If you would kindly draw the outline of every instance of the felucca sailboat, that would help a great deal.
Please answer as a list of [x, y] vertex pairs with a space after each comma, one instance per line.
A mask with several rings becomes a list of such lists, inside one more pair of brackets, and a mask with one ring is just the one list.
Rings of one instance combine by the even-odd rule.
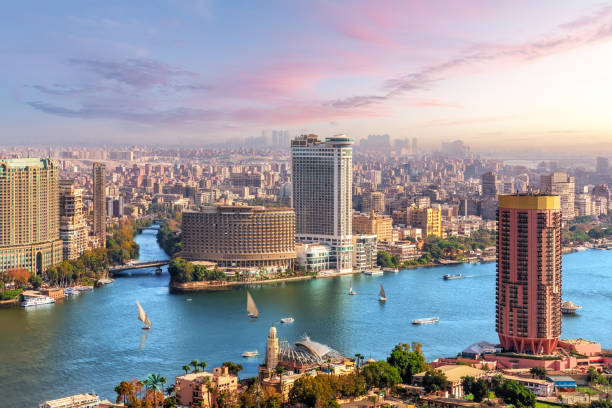
[[144, 325], [142, 328], [144, 330], [148, 330], [150, 329], [152, 325], [146, 313], [139, 302], [140, 301], [136, 301], [138, 309], [138, 318], [142, 323], [143, 321]]
[[248, 291], [247, 292], [247, 312], [249, 317], [254, 319], [258, 317], [258, 310], [254, 301], [252, 297]]
[[382, 283], [380, 286], [379, 299], [379, 301], [384, 302], [386, 301], [386, 295]]

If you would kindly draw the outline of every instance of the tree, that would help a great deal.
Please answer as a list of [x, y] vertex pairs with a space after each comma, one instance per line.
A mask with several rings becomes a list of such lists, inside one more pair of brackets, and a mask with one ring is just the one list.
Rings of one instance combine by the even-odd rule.
[[385, 361], [379, 361], [368, 364], [362, 369], [362, 373], [365, 378], [366, 383], [368, 387], [389, 388], [401, 382], [401, 377], [397, 368]]
[[334, 392], [329, 382], [324, 380], [325, 375], [319, 375], [315, 377], [309, 376], [304, 376], [296, 380], [292, 388], [289, 393], [289, 402], [293, 404], [301, 403], [309, 407], [316, 407], [327, 406], [334, 399]]
[[391, 256], [388, 252], [384, 251], [378, 251], [377, 254], [377, 264], [378, 266], [387, 267], [394, 267], [397, 265], [395, 265]]
[[413, 342], [411, 346], [406, 343], [401, 343], [395, 346], [387, 360], [388, 363], [397, 368], [404, 384], [412, 384], [413, 375], [425, 371], [427, 367], [426, 361], [421, 349], [421, 344]]
[[503, 382], [495, 388], [495, 394], [502, 399], [508, 404], [512, 404], [518, 408], [527, 407], [535, 407], [535, 395], [524, 387], [524, 386], [515, 381], [511, 380]]
[[37, 289], [42, 285], [42, 281], [41, 277], [37, 275], [32, 273], [29, 278], [29, 283], [31, 284], [33, 288]]
[[468, 376], [462, 378], [462, 387], [465, 395], [472, 394], [475, 402], [481, 402], [484, 398], [488, 396], [489, 389], [487, 381], [483, 378], [476, 380], [474, 377]]
[[17, 286], [21, 287], [25, 287], [28, 282], [30, 276], [29, 272], [25, 269], [20, 267], [16, 267], [8, 270], [7, 273], [10, 282], [14, 282]]
[[430, 393], [445, 389], [448, 385], [448, 381], [444, 373], [440, 370], [430, 369], [425, 374], [423, 378], [423, 386], [426, 392]]
[[199, 360], [195, 359], [190, 362], [189, 365], [193, 366], [193, 372], [195, 373], [199, 372], [200, 363]]
[[190, 370], [190, 365], [183, 365], [182, 368], [185, 372], [186, 375]]
[[222, 367], [227, 367], [230, 374], [238, 376], [238, 373], [243, 370], [243, 366], [240, 364], [234, 363], [230, 361], [225, 361], [227, 362], [223, 362]]
[[535, 378], [542, 379], [542, 380], [546, 378], [547, 372], [546, 368], [542, 367], [532, 367], [530, 370], [530, 372], [533, 376]]

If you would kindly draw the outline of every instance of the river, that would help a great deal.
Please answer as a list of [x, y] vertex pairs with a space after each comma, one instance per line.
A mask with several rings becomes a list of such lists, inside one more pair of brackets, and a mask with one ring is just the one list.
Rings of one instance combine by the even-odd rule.
[[[0, 406], [35, 407], [41, 401], [82, 392], [95, 392], [106, 398], [115, 399], [114, 386], [122, 380], [144, 377], [153, 372], [163, 374], [171, 383], [184, 364], [194, 359], [207, 361], [209, 368], [229, 360], [242, 363], [245, 367], [241, 377], [255, 375], [257, 363], [263, 359], [267, 332], [274, 323], [281, 338], [293, 342], [306, 333], [314, 340], [327, 344], [352, 357], [356, 352], [378, 359], [385, 358], [396, 343], [419, 341], [429, 359], [442, 356], [453, 356], [469, 345], [479, 340], [496, 341], [494, 327], [495, 263], [419, 268], [375, 277], [358, 275], [308, 281], [253, 286], [249, 289], [260, 311], [260, 318], [254, 321], [247, 317], [245, 309], [245, 288], [235, 288], [226, 292], [207, 292], [187, 294], [170, 294], [168, 288], [169, 277], [165, 267], [162, 275], [154, 275], [152, 270], [140, 270], [132, 276], [118, 278], [110, 285], [54, 305], [26, 309], [18, 308], [0, 310]], [[581, 337], [601, 342], [604, 347], [612, 348], [612, 251], [589, 250], [563, 256], [564, 298], [584, 306], [576, 317], [563, 317], [563, 337]], [[156, 243], [155, 231], [146, 230], [135, 238], [141, 248], [140, 260], [155, 260], [168, 258]], [[141, 302], [153, 325], [151, 331], [143, 331], [136, 317], [136, 299]], [[412, 319], [439, 315], [440, 323], [413, 327]], [[388, 300], [385, 305], [376, 301], [380, 282], [384, 284]], [[467, 279], [445, 281], [440, 278], [446, 273], [463, 273]], [[242, 351], [259, 349], [260, 357], [252, 359], [242, 359]], [[285, 325], [279, 323], [280, 317], [293, 316], [296, 322]], [[357, 296], [347, 296], [351, 282]]]

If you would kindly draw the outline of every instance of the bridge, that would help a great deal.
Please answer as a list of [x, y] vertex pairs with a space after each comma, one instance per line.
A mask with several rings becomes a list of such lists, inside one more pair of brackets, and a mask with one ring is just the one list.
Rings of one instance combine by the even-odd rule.
[[128, 264], [116, 266], [109, 268], [109, 273], [115, 273], [124, 271], [128, 270], [148, 268], [159, 268], [170, 263], [170, 260], [156, 260], [158, 261], [153, 261], [139, 262]]

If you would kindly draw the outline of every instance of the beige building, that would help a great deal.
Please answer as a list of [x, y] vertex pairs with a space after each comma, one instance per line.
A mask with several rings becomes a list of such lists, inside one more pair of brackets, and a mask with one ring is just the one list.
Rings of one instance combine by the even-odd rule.
[[376, 235], [378, 242], [385, 241], [392, 241], [393, 235], [393, 221], [389, 216], [378, 215], [371, 211], [369, 215], [361, 213], [353, 215], [353, 234]]
[[257, 267], [266, 269], [277, 268], [283, 269], [293, 267], [296, 258], [295, 245], [295, 212], [289, 208], [269, 208], [240, 205], [219, 205], [217, 206], [207, 206], [197, 211], [184, 211], [182, 219], [182, 238], [183, 248], [182, 255], [188, 260], [205, 260], [214, 262], [223, 267]]
[[87, 246], [88, 227], [85, 219], [83, 215], [82, 189], [75, 187], [72, 180], [60, 180], [59, 183], [60, 238], [63, 242], [63, 258], [72, 260], [77, 258], [86, 250]]
[[58, 168], [51, 159], [23, 158], [21, 159], [0, 159], [0, 273], [12, 268], [21, 267], [31, 272], [40, 274], [49, 266], [62, 261], [62, 242], [59, 237], [59, 223]]
[[353, 235], [353, 240], [354, 254], [353, 258], [354, 264], [354, 269], [361, 270], [371, 269], [377, 266], [377, 235]]
[[[462, 384], [463, 377], [470, 376], [476, 379], [482, 378], [486, 375], [485, 371], [465, 365], [444, 365], [437, 368], [440, 371], [446, 376], [448, 383], [446, 391], [455, 398], [463, 398], [464, 394]], [[414, 375], [414, 384], [421, 385], [426, 372], [422, 372]]]
[[106, 247], [106, 211], [105, 204], [106, 206], [105, 187], [105, 165], [102, 163], [93, 163], [93, 206], [94, 204], [93, 212], [94, 216], [93, 225], [93, 231], [99, 246]]
[[[176, 401], [178, 405], [185, 406], [201, 406], [211, 407], [216, 405], [215, 397], [221, 394], [226, 393], [235, 398], [238, 387], [238, 377], [230, 374], [227, 367], [215, 367], [212, 373], [208, 372], [203, 372], [191, 373], [181, 376], [175, 378], [175, 385]], [[209, 385], [213, 389], [213, 393], [209, 391]]]

